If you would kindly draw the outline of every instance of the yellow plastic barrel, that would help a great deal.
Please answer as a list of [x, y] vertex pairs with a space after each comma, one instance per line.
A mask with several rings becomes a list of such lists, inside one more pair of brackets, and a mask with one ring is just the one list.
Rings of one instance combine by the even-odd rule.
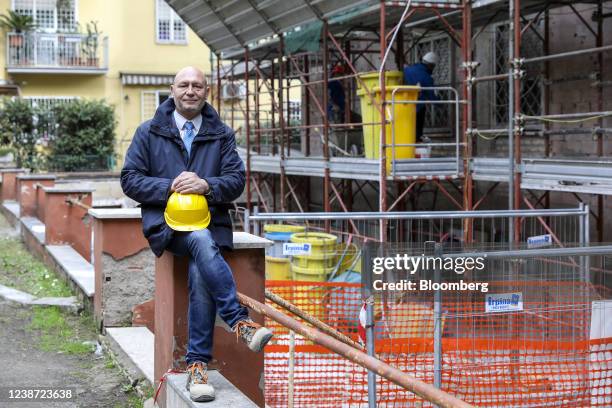
[[[296, 281], [321, 282], [326, 282], [329, 275], [334, 269], [335, 263], [337, 259], [337, 237], [331, 234], [314, 232], [294, 233], [291, 238], [291, 242], [296, 243], [309, 243], [311, 246], [311, 254], [307, 255], [293, 256], [291, 266], [292, 279]], [[321, 286], [312, 286], [298, 285], [294, 287], [293, 296], [293, 302], [296, 306], [319, 319], [325, 320], [325, 288]]]
[[310, 267], [301, 267], [292, 262], [291, 267], [291, 273], [294, 280], [299, 281], [320, 282], [324, 282], [327, 280], [327, 276], [333, 271], [334, 267], [325, 268], [317, 269]]
[[289, 258], [283, 255], [283, 244], [290, 241], [291, 235], [298, 232], [304, 232], [305, 226], [281, 224], [266, 224], [264, 227], [264, 237], [273, 241], [275, 244], [266, 250], [266, 259], [265, 263], [266, 271], [266, 278], [272, 280], [291, 280], [290, 262]]
[[292, 264], [304, 268], [309, 268], [313, 270], [319, 270], [327, 268], [333, 268], [336, 264], [337, 256], [337, 252], [330, 252], [328, 253], [324, 253], [308, 255], [294, 255], [292, 258]]
[[[291, 242], [296, 243], [309, 243], [311, 246], [311, 255], [297, 255], [292, 257], [292, 265], [297, 267], [301, 270], [308, 270], [303, 274], [312, 275], [321, 275], [317, 278], [309, 278], [303, 280], [325, 281], [328, 275], [335, 265], [337, 253], [336, 248], [337, 237], [331, 234], [314, 232], [306, 232], [302, 233], [296, 233], [291, 236]], [[293, 272], [294, 279], [298, 279]], [[298, 271], [298, 275], [302, 274]]]
[[[386, 125], [386, 142], [388, 146], [386, 150], [387, 170], [391, 169], [393, 159], [415, 158], [415, 146], [407, 146], [391, 148], [390, 144], [414, 144], [416, 140], [416, 104], [398, 102], [418, 100], [419, 86], [403, 87], [395, 92], [395, 102], [391, 111], [391, 102], [393, 91], [397, 89], [397, 85], [390, 85], [385, 88], [387, 107], [386, 116], [387, 120], [394, 119]], [[369, 87], [370, 95], [363, 89], [358, 89], [357, 94], [360, 98], [362, 117], [362, 123], [380, 123], [382, 119], [379, 109], [381, 105], [381, 91], [379, 86]], [[363, 126], [365, 157], [369, 159], [379, 159], [381, 124]], [[396, 134], [393, 139], [393, 130]], [[372, 96], [376, 102], [372, 102]]]
[[271, 280], [291, 280], [291, 275], [290, 262], [289, 258], [282, 258], [269, 256], [265, 256], [265, 269], [266, 279]]
[[337, 237], [331, 234], [314, 232], [304, 232], [300, 233], [296, 233], [291, 236], [291, 242], [296, 243], [310, 243], [312, 247], [312, 254], [328, 253], [336, 251], [336, 247]]
[[264, 232], [277, 233], [292, 233], [303, 232], [306, 227], [297, 225], [279, 224], [265, 224], [264, 227]]
[[[357, 88], [358, 90], [363, 88], [362, 82], [370, 90], [376, 87], [380, 87], [379, 78], [379, 71], [374, 71], [358, 75], [361, 81], [357, 80]], [[403, 83], [403, 72], [399, 71], [385, 71], [385, 86], [400, 85]]]

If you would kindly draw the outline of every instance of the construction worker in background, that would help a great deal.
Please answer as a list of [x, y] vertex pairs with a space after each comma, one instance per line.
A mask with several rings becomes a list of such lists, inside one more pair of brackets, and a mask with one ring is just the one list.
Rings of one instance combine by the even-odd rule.
[[165, 250], [189, 258], [188, 277], [189, 302], [188, 317], [188, 341], [186, 357], [188, 377], [187, 386], [192, 400], [202, 402], [215, 399], [214, 387], [208, 383], [207, 364], [212, 357], [213, 333], [217, 313], [252, 351], [260, 351], [272, 337], [271, 331], [249, 319], [247, 309], [239, 304], [232, 271], [220, 253], [220, 248], [232, 249], [233, 243], [232, 225], [228, 210], [229, 204], [240, 196], [245, 186], [245, 167], [238, 154], [233, 130], [223, 123], [215, 110], [206, 101], [208, 86], [203, 72], [193, 67], [186, 67], [178, 72], [170, 88], [171, 96], [158, 107], [152, 120], [146, 121], [138, 127], [126, 155], [124, 166], [121, 173], [121, 184], [125, 194], [141, 204], [143, 232], [156, 256], [160, 257]]
[[329, 100], [327, 109], [329, 121], [332, 123], [345, 123], [345, 107], [346, 99], [344, 87], [341, 81], [335, 78], [345, 74], [345, 69], [342, 64], [338, 63], [333, 68], [331, 72], [330, 78], [328, 81], [328, 86]]
[[[404, 85], [417, 85], [423, 87], [434, 87], [434, 81], [432, 75], [433, 71], [439, 60], [438, 55], [433, 52], [428, 52], [422, 57], [421, 62], [408, 66], [404, 67]], [[423, 135], [423, 128], [427, 109], [426, 104], [420, 103], [417, 104], [416, 125], [416, 137], [418, 142], [425, 143], [430, 143], [431, 139]], [[434, 101], [439, 99], [433, 90], [422, 90], [419, 94], [419, 101]]]

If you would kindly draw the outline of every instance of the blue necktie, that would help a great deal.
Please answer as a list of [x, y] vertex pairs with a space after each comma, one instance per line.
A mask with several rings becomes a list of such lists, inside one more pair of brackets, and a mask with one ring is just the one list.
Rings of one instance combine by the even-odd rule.
[[194, 125], [191, 121], [187, 121], [184, 125], [183, 128], [185, 131], [183, 139], [183, 141], [187, 150], [189, 156], [190, 154], [191, 148], [193, 140], [195, 136]]

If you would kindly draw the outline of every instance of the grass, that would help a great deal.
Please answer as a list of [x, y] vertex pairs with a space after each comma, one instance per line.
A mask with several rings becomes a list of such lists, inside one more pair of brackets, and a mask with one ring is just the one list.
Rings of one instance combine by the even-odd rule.
[[[57, 307], [34, 306], [31, 310], [31, 321], [27, 327], [30, 332], [38, 338], [38, 346], [42, 351], [53, 352], [75, 355], [83, 355], [92, 353], [92, 345], [82, 343], [96, 338], [97, 328], [93, 317], [89, 311], [84, 311], [77, 317]], [[8, 238], [0, 238], [0, 284], [24, 291], [38, 297], [65, 297], [73, 295], [68, 285], [28, 252], [18, 239]], [[115, 408], [143, 408], [143, 401], [131, 384], [122, 385], [122, 390], [126, 393], [128, 400], [122, 403], [114, 404]], [[119, 371], [115, 361], [108, 355], [103, 366], [107, 369]], [[0, 237], [3, 231], [12, 228], [1, 214], [0, 217]], [[81, 370], [91, 369], [94, 365], [93, 361], [84, 361], [79, 364]], [[153, 396], [154, 391], [152, 387], [147, 387], [143, 390], [146, 399]], [[9, 320], [2, 318], [0, 324]]]
[[19, 240], [10, 238], [0, 239], [0, 284], [24, 291], [38, 297], [66, 297], [72, 295], [70, 289], [66, 283], [60, 279], [41, 262], [36, 259], [26, 250], [24, 246]]
[[107, 355], [105, 362], [105, 368], [110, 369], [114, 369], [116, 366], [115, 362], [111, 357]]
[[91, 334], [90, 330], [85, 330], [89, 336], [85, 337], [81, 336], [82, 330], [77, 326], [79, 322], [67, 320], [65, 314], [57, 307], [34, 307], [33, 310], [31, 323], [29, 324], [28, 329], [39, 333], [39, 346], [41, 350], [48, 352], [59, 352], [67, 354], [87, 354], [92, 352], [92, 345], [82, 343], [91, 338]]
[[113, 408], [143, 408], [144, 402], [143, 400], [130, 384], [122, 386], [122, 391], [128, 394], [128, 399], [124, 405], [118, 403], [113, 406]]
[[129, 397], [128, 399], [128, 403], [130, 408], [142, 408], [143, 406], [143, 402], [139, 395], [136, 393], [132, 392]]
[[145, 388], [144, 386], [142, 390], [144, 395], [145, 400], [149, 399], [154, 397], [155, 389], [152, 387], [154, 386], [146, 386]]

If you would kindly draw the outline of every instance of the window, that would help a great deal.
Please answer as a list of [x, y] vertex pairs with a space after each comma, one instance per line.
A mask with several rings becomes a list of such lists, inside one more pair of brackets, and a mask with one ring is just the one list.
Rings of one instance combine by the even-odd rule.
[[164, 43], [186, 43], [186, 25], [176, 13], [170, 7], [164, 0], [156, 0], [156, 36], [157, 42]]
[[166, 90], [157, 90], [155, 91], [142, 91], [141, 98], [141, 120], [144, 121], [152, 119], [158, 106], [170, 97], [170, 92]]
[[[543, 63], [534, 63], [523, 67], [525, 75], [521, 80], [521, 113], [528, 115], [540, 115], [542, 111], [542, 89]], [[505, 74], [509, 71], [508, 52], [508, 36], [509, 32], [507, 24], [503, 23], [495, 26], [494, 45], [495, 59], [494, 74]], [[541, 33], [543, 24], [540, 19], [522, 34], [521, 49], [521, 58], [528, 58], [542, 55], [544, 51], [543, 37]], [[494, 89], [494, 103], [493, 120], [498, 125], [504, 125], [508, 123], [508, 79], [495, 80]]]
[[290, 124], [297, 123], [299, 124], [301, 121], [301, 101], [293, 101], [285, 101], [285, 118], [288, 118]]
[[36, 25], [37, 30], [47, 32], [71, 32], [76, 30], [76, 0], [13, 0], [13, 10], [21, 14], [32, 16]]
[[31, 106], [40, 108], [47, 114], [46, 118], [38, 118], [38, 120], [44, 120], [45, 126], [46, 128], [42, 131], [41, 140], [44, 144], [54, 137], [56, 132], [56, 119], [52, 108], [59, 105], [65, 104], [77, 99], [77, 97], [65, 96], [52, 97], [46, 96], [31, 96], [23, 98], [29, 102]]

